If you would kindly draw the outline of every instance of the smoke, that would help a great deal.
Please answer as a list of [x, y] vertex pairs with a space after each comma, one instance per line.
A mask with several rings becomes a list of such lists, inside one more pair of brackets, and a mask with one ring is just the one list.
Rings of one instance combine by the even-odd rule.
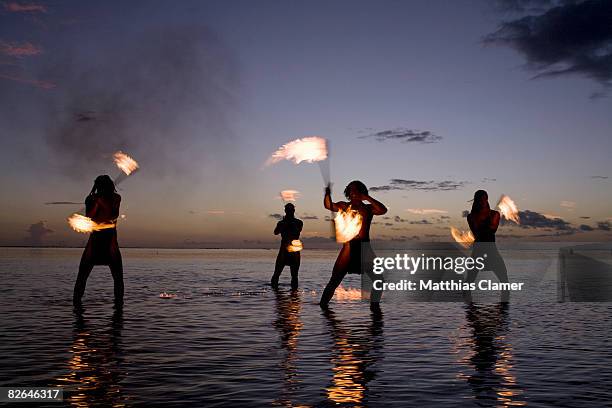
[[69, 43], [61, 46], [44, 66], [41, 76], [50, 79], [57, 84], [57, 89], [51, 93], [45, 132], [45, 142], [58, 159], [58, 166], [62, 172], [75, 178], [80, 178], [98, 168], [112, 168], [112, 153], [117, 150], [129, 152], [151, 174], [187, 177], [196, 170], [202, 172], [201, 164], [205, 163], [213, 169], [222, 166], [232, 143], [232, 135], [228, 125], [228, 115], [235, 104], [238, 76], [236, 63], [222, 41], [209, 29], [201, 25], [149, 25], [137, 31], [124, 22], [125, 28], [118, 24], [109, 35], [101, 35], [98, 31], [90, 38], [72, 39], [79, 34], [64, 35]]

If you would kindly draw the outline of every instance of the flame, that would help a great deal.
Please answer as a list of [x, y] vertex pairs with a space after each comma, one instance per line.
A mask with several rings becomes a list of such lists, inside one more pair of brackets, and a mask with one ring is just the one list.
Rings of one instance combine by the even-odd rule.
[[335, 225], [336, 241], [340, 243], [344, 243], [353, 239], [360, 231], [362, 224], [362, 216], [358, 211], [352, 210], [350, 206], [345, 210], [339, 210], [336, 215], [334, 221]]
[[518, 209], [516, 205], [512, 199], [508, 195], [502, 194], [497, 205], [497, 207], [504, 218], [511, 221], [515, 222], [516, 224], [520, 224], [519, 213]]
[[139, 166], [137, 162], [131, 157], [122, 151], [118, 151], [113, 154], [114, 161], [117, 167], [127, 175], [129, 175], [137, 170], [138, 170]]
[[336, 288], [334, 295], [336, 300], [362, 300], [362, 295], [360, 288], [345, 288], [341, 285]]
[[280, 192], [280, 196], [283, 201], [288, 202], [286, 201], [291, 201], [295, 202], [298, 197], [300, 196], [300, 192], [295, 190], [284, 190]]
[[67, 220], [69, 224], [76, 232], [85, 233], [107, 229], [116, 227], [116, 223], [97, 223], [90, 218], [80, 214], [74, 212]]
[[303, 245], [301, 241], [299, 240], [292, 240], [291, 244], [287, 246], [287, 251], [290, 252], [298, 252], [302, 250], [303, 249]]
[[461, 244], [464, 248], [468, 248], [474, 243], [475, 239], [471, 231], [462, 231], [456, 228], [451, 226], [451, 234], [457, 243]]
[[327, 141], [323, 137], [313, 136], [298, 139], [288, 142], [275, 151], [266, 162], [266, 165], [271, 165], [283, 160], [290, 160], [297, 164], [303, 162], [311, 163], [325, 160], [328, 156]]

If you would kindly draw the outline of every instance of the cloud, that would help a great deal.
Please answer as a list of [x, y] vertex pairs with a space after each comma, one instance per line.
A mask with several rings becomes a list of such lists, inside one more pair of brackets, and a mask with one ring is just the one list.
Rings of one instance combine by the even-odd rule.
[[610, 177], [606, 176], [594, 175], [596, 176], [591, 176], [591, 179], [597, 179], [606, 180]]
[[585, 224], [582, 224], [577, 228], [581, 231], [585, 231], [585, 232], [589, 231], [593, 231], [594, 229], [594, 228], [590, 226]]
[[206, 213], [210, 215], [223, 215], [225, 214], [225, 210], [220, 210], [215, 209], [211, 210], [207, 210]]
[[47, 13], [47, 7], [41, 4], [28, 3], [8, 2], [4, 2], [4, 9], [9, 12], [18, 13]]
[[[555, 77], [574, 74], [590, 78], [608, 88], [612, 85], [612, 2], [608, 0], [588, 0], [584, 1], [532, 2], [519, 1], [503, 2], [509, 5], [515, 5], [514, 10], [524, 14], [509, 21], [502, 22], [497, 30], [484, 38], [484, 44], [500, 45], [512, 47], [522, 54], [526, 60], [528, 69], [535, 73], [534, 78]], [[528, 9], [526, 4], [535, 4], [544, 10]]]
[[46, 202], [43, 204], [48, 205], [82, 205], [85, 203], [81, 202], [63, 201], [54, 201], [50, 202]]
[[319, 219], [318, 216], [314, 215], [310, 215], [304, 214], [301, 218], [304, 220], [317, 220]]
[[0, 40], [0, 53], [10, 57], [22, 58], [32, 56], [38, 55], [42, 53], [42, 49], [40, 47], [33, 44], [29, 42], [17, 43], [8, 43]]
[[38, 246], [42, 244], [43, 240], [48, 234], [54, 231], [46, 227], [44, 221], [40, 221], [30, 225], [26, 231], [30, 234], [25, 239], [26, 244], [33, 246]]
[[274, 214], [269, 214], [268, 217], [278, 220], [281, 220], [283, 217], [284, 216], [278, 213], [272, 213]]
[[428, 144], [440, 141], [442, 137], [434, 134], [430, 131], [424, 131], [402, 128], [397, 128], [397, 129], [381, 131], [358, 137], [362, 139], [369, 138], [375, 138], [377, 141], [382, 142], [390, 140], [398, 140], [407, 143], [419, 143]]
[[560, 202], [560, 206], [564, 208], [571, 209], [575, 209], [576, 205], [576, 202], [572, 201], [567, 201], [565, 200]]
[[490, 182], [495, 182], [498, 180], [495, 178], [490, 178], [486, 177], [481, 179], [481, 182], [485, 183]]
[[610, 221], [600, 221], [602, 222], [597, 222], [597, 228], [598, 230], [607, 231], [611, 231], [612, 227], [612, 225]]
[[566, 221], [561, 218], [550, 218], [543, 214], [533, 211], [527, 210], [519, 211], [519, 218], [520, 224], [518, 225], [522, 228], [532, 228], [536, 229], [543, 228], [549, 228], [557, 230], [574, 230], [570, 223]]
[[399, 179], [391, 179], [389, 185], [377, 186], [373, 187], [369, 190], [376, 191], [407, 190], [437, 191], [445, 191], [456, 190], [464, 187], [469, 182], [461, 181], [423, 181]]
[[432, 225], [433, 223], [428, 220], [424, 219], [416, 221], [411, 221], [408, 223], [415, 225]]
[[0, 73], [0, 78], [3, 79], [12, 81], [33, 86], [41, 89], [48, 90], [55, 88], [57, 86], [54, 82], [43, 80], [32, 79], [8, 74], [4, 74]]
[[448, 211], [436, 209], [431, 209], [417, 208], [415, 209], [409, 208], [405, 210], [413, 214], [421, 215], [442, 214], [446, 214], [449, 212]]

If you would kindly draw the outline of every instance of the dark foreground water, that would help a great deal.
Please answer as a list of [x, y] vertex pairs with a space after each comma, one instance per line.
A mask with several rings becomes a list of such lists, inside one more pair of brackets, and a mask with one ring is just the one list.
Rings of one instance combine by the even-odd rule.
[[[96, 267], [89, 280], [82, 313], [73, 313], [71, 295], [81, 251], [73, 249], [0, 249], [1, 297], [0, 386], [62, 386], [65, 390], [65, 404], [77, 406], [185, 405], [198, 406], [462, 406], [612, 406], [612, 349], [610, 340], [612, 308], [611, 303], [560, 303], [537, 300], [513, 303], [506, 308], [496, 304], [470, 306], [460, 303], [431, 303], [383, 302], [384, 317], [371, 316], [367, 303], [353, 300], [335, 301], [331, 313], [322, 313], [316, 303], [336, 254], [328, 251], [304, 251], [300, 276], [302, 291], [292, 296], [286, 286], [277, 294], [267, 287], [276, 252], [263, 250], [123, 250], [127, 301], [122, 313], [112, 308], [112, 281], [108, 268]], [[176, 299], [159, 299], [162, 290], [178, 294]], [[345, 286], [359, 287], [358, 277], [350, 277]], [[281, 277], [285, 285], [289, 284], [288, 270]]]

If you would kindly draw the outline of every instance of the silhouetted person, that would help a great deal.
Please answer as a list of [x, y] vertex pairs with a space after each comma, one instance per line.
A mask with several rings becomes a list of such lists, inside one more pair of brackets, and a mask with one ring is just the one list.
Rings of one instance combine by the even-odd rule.
[[298, 286], [298, 274], [300, 265], [301, 251], [289, 252], [289, 248], [293, 240], [298, 240], [303, 227], [303, 222], [295, 217], [295, 206], [291, 203], [285, 204], [285, 216], [278, 222], [274, 232], [275, 235], [281, 234], [281, 242], [275, 265], [275, 270], [271, 280], [271, 286], [277, 290], [280, 275], [285, 266], [289, 266], [291, 274], [291, 290], [297, 290]]
[[[361, 215], [362, 219], [361, 229], [355, 237], [348, 242], [344, 243], [334, 265], [331, 277], [323, 292], [320, 302], [321, 308], [326, 308], [335, 291], [347, 273], [361, 274], [364, 270], [372, 280], [382, 278], [373, 276], [371, 265], [374, 256], [370, 244], [369, 232], [373, 216], [386, 214], [387, 209], [383, 204], [369, 196], [367, 188], [361, 181], [351, 181], [344, 190], [345, 197], [350, 201], [346, 202], [342, 201], [334, 203], [331, 197], [331, 190], [329, 186], [325, 189], [324, 207], [329, 210], [335, 212], [346, 209], [350, 206], [352, 210], [358, 211]], [[379, 309], [380, 291], [371, 290], [371, 309]], [[369, 204], [363, 203], [368, 200]]]
[[[114, 293], [116, 305], [121, 306], [123, 302], [124, 290], [122, 260], [118, 245], [116, 227], [91, 232], [87, 245], [81, 258], [78, 275], [74, 290], [73, 299], [74, 306], [79, 306], [85, 290], [87, 280], [92, 270], [95, 265], [109, 265], [114, 282]], [[118, 217], [121, 198], [116, 192], [114, 183], [108, 175], [103, 175], [96, 178], [91, 192], [85, 201], [86, 207], [86, 216], [99, 224], [115, 224]]]
[[[504, 261], [497, 249], [495, 242], [495, 234], [498, 228], [500, 220], [500, 212], [490, 209], [487, 192], [483, 190], [479, 190], [475, 192], [471, 212], [468, 214], [467, 219], [470, 229], [475, 238], [471, 256], [474, 258], [479, 257], [485, 257], [485, 270], [493, 272], [500, 282], [508, 283], [508, 279], [507, 270]], [[467, 278], [467, 282], [474, 282], [479, 271], [474, 269], [468, 272]], [[509, 297], [509, 291], [503, 290], [501, 296], [503, 302], [507, 302]], [[471, 302], [471, 294], [469, 299]]]

